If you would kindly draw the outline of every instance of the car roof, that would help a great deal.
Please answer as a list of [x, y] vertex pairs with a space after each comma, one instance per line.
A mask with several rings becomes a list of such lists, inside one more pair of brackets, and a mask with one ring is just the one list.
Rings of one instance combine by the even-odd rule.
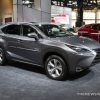
[[100, 25], [100, 23], [93, 23], [89, 24], [85, 24], [85, 26], [97, 25]]
[[25, 22], [9, 22], [11, 23], [4, 24], [0, 26], [0, 28], [7, 27], [5, 26], [16, 24], [16, 25], [25, 24], [31, 24], [33, 23]]
[[55, 25], [55, 24], [47, 22], [9, 22], [11, 23], [4, 24], [0, 26], [0, 28], [2, 28], [9, 25], [16, 24], [18, 25], [23, 24], [36, 25]]
[[36, 25], [55, 25], [55, 24], [47, 22], [30, 22], [31, 24]]

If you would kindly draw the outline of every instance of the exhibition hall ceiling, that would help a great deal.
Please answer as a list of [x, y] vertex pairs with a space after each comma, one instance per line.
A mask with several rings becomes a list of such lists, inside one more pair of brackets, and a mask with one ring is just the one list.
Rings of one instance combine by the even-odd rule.
[[77, 5], [78, 3], [83, 1], [83, 6], [82, 3], [79, 5], [82, 5], [84, 9], [90, 10], [95, 8], [100, 9], [100, 0], [51, 0], [52, 5], [56, 5], [64, 7], [69, 7], [75, 9], [77, 8]]

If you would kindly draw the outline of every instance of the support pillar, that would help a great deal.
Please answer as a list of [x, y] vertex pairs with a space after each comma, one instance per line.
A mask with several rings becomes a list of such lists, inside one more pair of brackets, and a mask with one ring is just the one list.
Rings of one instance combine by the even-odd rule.
[[2, 23], [2, 3], [1, 2], [3, 1], [0, 0], [0, 26]]
[[76, 27], [81, 27], [83, 24], [83, 0], [77, 0], [77, 6], [78, 4], [77, 9], [77, 16]]

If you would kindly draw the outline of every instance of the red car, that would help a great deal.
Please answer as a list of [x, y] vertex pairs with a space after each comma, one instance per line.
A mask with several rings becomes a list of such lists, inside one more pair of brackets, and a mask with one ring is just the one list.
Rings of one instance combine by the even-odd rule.
[[83, 36], [91, 38], [98, 41], [99, 43], [100, 41], [100, 24], [88, 24], [86, 25], [85, 25], [78, 30], [78, 34], [79, 36]]

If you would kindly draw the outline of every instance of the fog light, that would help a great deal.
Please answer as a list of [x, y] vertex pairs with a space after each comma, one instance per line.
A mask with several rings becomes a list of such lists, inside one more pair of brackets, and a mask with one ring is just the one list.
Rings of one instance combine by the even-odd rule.
[[76, 67], [76, 72], [80, 72], [84, 70], [80, 67]]

